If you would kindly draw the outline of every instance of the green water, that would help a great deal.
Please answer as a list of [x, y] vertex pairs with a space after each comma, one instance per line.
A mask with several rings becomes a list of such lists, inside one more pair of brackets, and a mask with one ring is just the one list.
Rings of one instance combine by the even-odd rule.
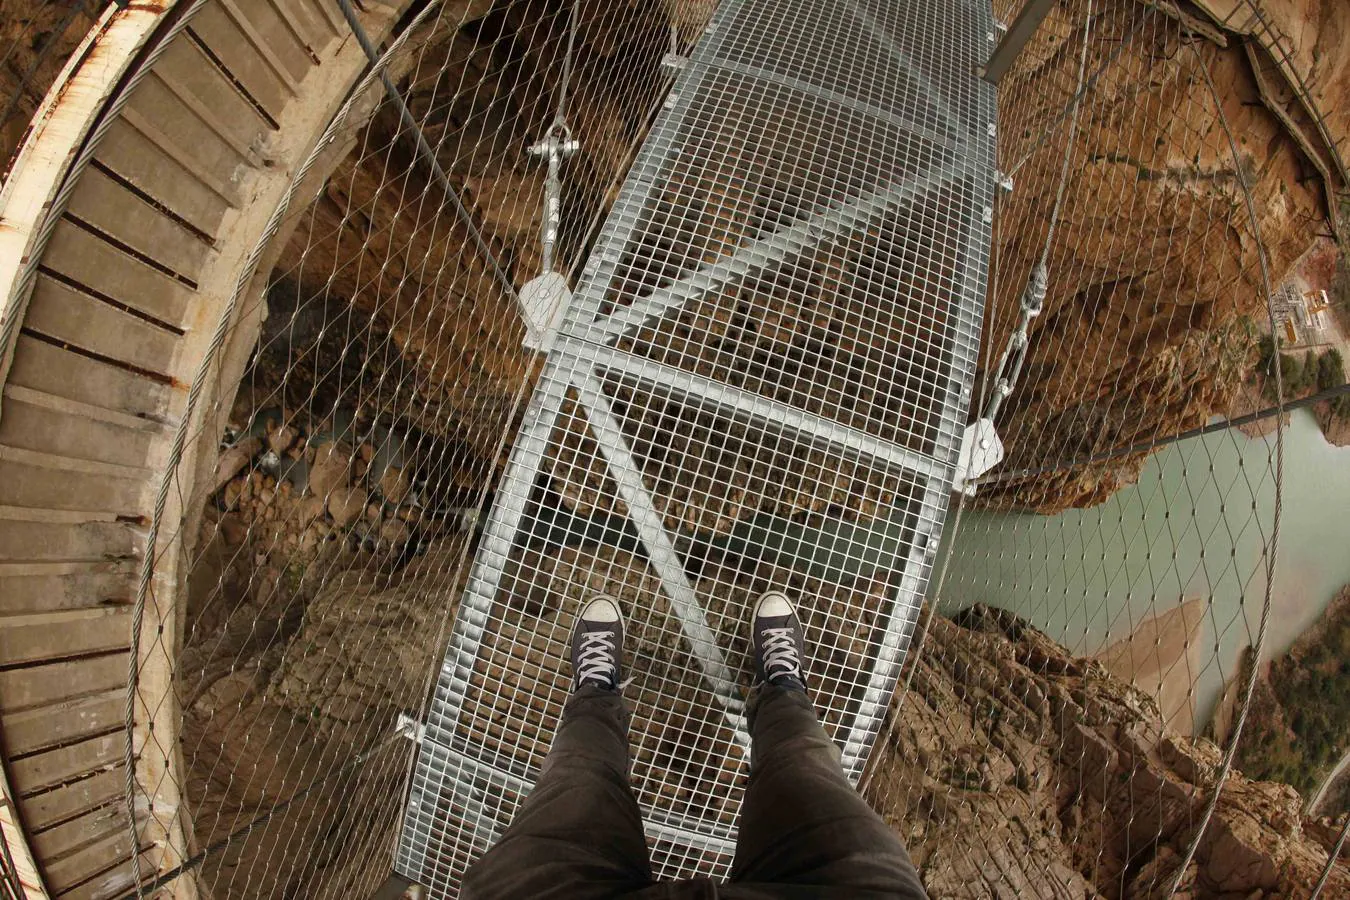
[[[1097, 507], [1046, 516], [965, 510], [954, 536], [950, 514], [942, 550], [951, 549], [950, 566], [937, 603], [947, 612], [979, 602], [1012, 610], [1078, 654], [1090, 654], [1131, 633], [1141, 621], [1178, 605], [1183, 599], [1209, 598], [1197, 667], [1176, 667], [1170, 677], [1189, 678], [1196, 692], [1197, 722], [1206, 722], [1226, 680], [1234, 672], [1241, 649], [1256, 639], [1266, 584], [1264, 549], [1271, 535], [1275, 499], [1274, 435], [1255, 439], [1227, 430], [1172, 445], [1149, 458], [1138, 481]], [[1327, 443], [1309, 412], [1298, 411], [1286, 429], [1283, 505], [1267, 652], [1281, 652], [1313, 621], [1350, 577], [1350, 450]]]

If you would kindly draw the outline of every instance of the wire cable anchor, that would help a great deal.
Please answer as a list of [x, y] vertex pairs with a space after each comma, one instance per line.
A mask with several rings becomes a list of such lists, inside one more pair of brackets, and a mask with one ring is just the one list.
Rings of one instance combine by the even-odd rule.
[[1029, 344], [1029, 325], [1042, 312], [1048, 288], [1048, 272], [1043, 261], [1035, 265], [1021, 298], [1021, 316], [1017, 327], [1009, 337], [999, 363], [992, 392], [980, 418], [965, 427], [952, 488], [973, 497], [975, 490], [975, 480], [1001, 462], [1004, 456], [1004, 447], [993, 423], [1004, 402], [1012, 395], [1020, 378]]
[[426, 725], [411, 714], [404, 712], [399, 712], [395, 726], [395, 734], [419, 745], [426, 738]]
[[561, 162], [579, 151], [580, 145], [564, 122], [556, 120], [543, 138], [527, 148], [528, 155], [547, 161], [541, 231], [541, 274], [527, 282], [519, 291], [520, 303], [526, 326], [525, 346], [535, 351], [548, 352], [571, 300], [571, 291], [565, 276], [556, 270], [555, 260], [561, 217]]
[[661, 73], [667, 78], [674, 79], [680, 75], [688, 63], [688, 58], [680, 52], [680, 45], [677, 27], [673, 23], [670, 27], [670, 39], [668, 51], [664, 54], [660, 64]]
[[541, 232], [541, 273], [521, 287], [517, 295], [527, 331], [522, 344], [527, 348], [544, 354], [551, 349], [572, 297], [566, 277], [556, 269], [555, 260], [561, 217], [561, 162], [581, 149], [567, 123], [568, 90], [573, 69], [580, 0], [575, 0], [569, 12], [568, 36], [557, 91], [558, 100], [554, 118], [542, 139], [526, 148], [527, 155], [547, 161]]

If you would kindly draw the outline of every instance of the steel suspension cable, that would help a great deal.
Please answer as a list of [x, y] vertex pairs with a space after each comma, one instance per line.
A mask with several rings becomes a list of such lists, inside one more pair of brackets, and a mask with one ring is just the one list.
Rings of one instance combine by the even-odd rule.
[[994, 423], [1002, 405], [1014, 391], [1021, 374], [1030, 342], [1029, 331], [1031, 321], [1041, 314], [1048, 289], [1048, 264], [1050, 252], [1065, 198], [1071, 163], [1079, 129], [1087, 68], [1088, 54], [1094, 15], [1093, 3], [1088, 0], [1083, 25], [1083, 35], [1078, 68], [1078, 89], [1074, 94], [1054, 202], [1051, 208], [1047, 233], [1040, 255], [1030, 274], [1021, 298], [1021, 318], [1009, 339], [994, 376], [992, 393], [980, 417]]
[[573, 67], [574, 52], [580, 9], [580, 0], [573, 0], [569, 15], [569, 25], [567, 42], [564, 58], [562, 73], [559, 80], [557, 108], [553, 122], [553, 127], [567, 128], [566, 121], [566, 112], [568, 93]]
[[1310, 900], [1318, 900], [1334, 869], [1346, 845], [1347, 835], [1350, 831], [1350, 816], [1347, 816], [1345, 822], [1342, 826], [1337, 839], [1329, 853], [1328, 861], [1314, 887]]
[[[434, 179], [450, 202], [458, 217], [507, 297], [516, 297], [515, 287], [503, 269], [438, 159], [435, 152], [386, 69], [381, 68], [379, 78], [385, 92], [398, 111], [400, 122], [412, 135], [417, 155], [430, 170]], [[347, 22], [363, 51], [373, 66], [380, 59], [380, 55], [359, 20], [350, 0], [337, 0]]]

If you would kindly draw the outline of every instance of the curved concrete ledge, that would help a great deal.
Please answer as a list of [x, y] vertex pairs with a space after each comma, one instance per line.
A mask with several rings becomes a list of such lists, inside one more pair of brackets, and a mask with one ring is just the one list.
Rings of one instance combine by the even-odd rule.
[[[260, 292], [288, 231], [284, 223], [267, 248], [244, 300], [230, 307], [243, 268], [304, 160], [368, 64], [333, 3], [322, 0], [210, 0], [198, 6], [170, 1], [110, 8], [61, 74], [38, 115], [0, 197], [0, 321], [8, 338], [0, 354], [0, 742], [12, 803], [0, 823], [32, 897], [105, 898], [174, 867], [198, 850], [185, 800], [173, 671], [183, 626], [179, 605], [194, 521], [215, 462], [220, 410], [229, 405], [264, 315]], [[194, 413], [154, 546], [147, 546], [155, 504], [187, 405], [187, 393], [223, 314], [234, 308], [225, 343]], [[125, 760], [131, 647], [139, 646], [132, 723], [136, 791], [129, 805]], [[378, 41], [398, 19], [400, 5], [368, 4], [367, 28]], [[137, 643], [133, 638], [135, 600], [144, 570], [152, 571]], [[307, 174], [316, 189], [340, 157], [336, 145]], [[154, 62], [109, 121], [107, 111], [153, 52]], [[71, 167], [95, 128], [102, 134], [88, 166], [76, 172]], [[193, 878], [180, 878], [165, 889], [175, 896], [197, 896]], [[36, 276], [25, 278], [26, 261], [35, 259]]]

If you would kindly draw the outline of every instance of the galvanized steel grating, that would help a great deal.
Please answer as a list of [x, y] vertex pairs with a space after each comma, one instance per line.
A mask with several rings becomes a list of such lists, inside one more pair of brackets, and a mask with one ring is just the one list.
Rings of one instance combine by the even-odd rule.
[[746, 619], [756, 593], [774, 585], [800, 597], [808, 637], [813, 696], [855, 782], [861, 776], [892, 693], [937, 548], [974, 377], [987, 272], [993, 184], [994, 90], [973, 75], [990, 48], [994, 25], [987, 6], [926, 2], [725, 0], [694, 51], [634, 165], [595, 247], [530, 403], [494, 499], [428, 716], [398, 853], [398, 870], [443, 897], [453, 892], [467, 865], [500, 835], [525, 797], [549, 746], [567, 691], [566, 642], [579, 603], [597, 589], [618, 596], [628, 618], [634, 788], [644, 812], [656, 876], [724, 875], [730, 867], [748, 745], [740, 700], [748, 683]]

